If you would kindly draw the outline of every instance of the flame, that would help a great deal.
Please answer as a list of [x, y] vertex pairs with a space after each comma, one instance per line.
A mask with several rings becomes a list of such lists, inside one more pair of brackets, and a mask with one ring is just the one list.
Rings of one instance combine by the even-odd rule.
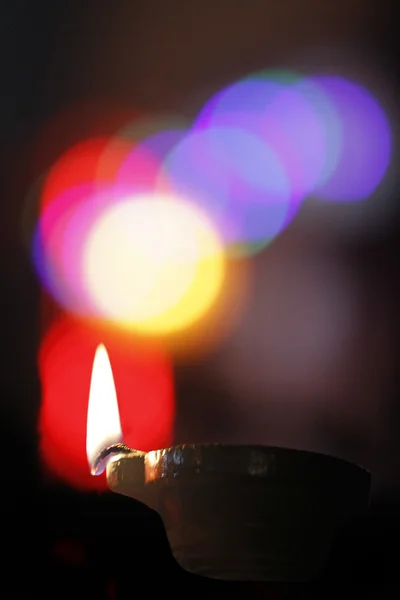
[[[96, 350], [94, 359], [90, 386], [87, 419], [86, 452], [90, 468], [92, 469], [95, 460], [103, 449], [114, 444], [122, 442], [122, 432], [117, 397], [112, 370], [108, 354], [104, 344], [100, 344]], [[100, 474], [102, 471], [96, 469], [96, 474]]]

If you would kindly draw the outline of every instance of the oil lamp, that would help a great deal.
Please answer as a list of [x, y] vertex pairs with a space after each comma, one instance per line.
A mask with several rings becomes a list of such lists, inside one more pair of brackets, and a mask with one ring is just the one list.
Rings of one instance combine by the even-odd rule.
[[323, 571], [333, 543], [337, 527], [347, 520], [364, 512], [369, 503], [370, 475], [366, 470], [341, 459], [317, 453], [285, 448], [256, 445], [184, 444], [145, 453], [132, 449], [123, 443], [117, 400], [111, 368], [105, 347], [100, 345], [95, 354], [89, 398], [87, 433], [87, 455], [93, 476], [106, 470], [108, 486], [113, 491], [139, 500], [161, 515], [173, 554], [182, 568], [195, 574], [218, 579], [242, 581], [301, 582], [314, 580]]

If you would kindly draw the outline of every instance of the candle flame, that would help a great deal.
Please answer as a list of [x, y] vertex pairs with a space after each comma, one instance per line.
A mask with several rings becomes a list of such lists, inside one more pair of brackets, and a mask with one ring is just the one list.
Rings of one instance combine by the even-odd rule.
[[104, 345], [100, 344], [97, 348], [95, 353], [92, 371], [89, 395], [87, 422], [86, 452], [89, 465], [93, 474], [99, 475], [105, 468], [105, 464], [94, 466], [96, 459], [102, 452], [106, 448], [114, 444], [118, 444], [122, 442], [122, 432], [117, 397], [112, 370], [108, 354]]

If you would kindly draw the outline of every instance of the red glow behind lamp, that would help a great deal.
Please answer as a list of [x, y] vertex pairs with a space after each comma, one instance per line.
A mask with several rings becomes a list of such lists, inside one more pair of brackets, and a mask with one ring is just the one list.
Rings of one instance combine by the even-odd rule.
[[171, 445], [175, 411], [172, 369], [168, 356], [160, 346], [150, 345], [106, 331], [90, 328], [86, 323], [65, 317], [59, 319], [49, 328], [42, 342], [39, 355], [39, 368], [42, 386], [42, 400], [40, 417], [41, 453], [44, 464], [51, 473], [73, 487], [83, 490], [107, 490], [106, 476], [91, 477], [86, 455], [86, 426], [89, 388], [94, 352], [100, 341], [105, 343], [111, 358], [114, 378], [118, 392], [121, 423], [125, 442], [143, 451]]

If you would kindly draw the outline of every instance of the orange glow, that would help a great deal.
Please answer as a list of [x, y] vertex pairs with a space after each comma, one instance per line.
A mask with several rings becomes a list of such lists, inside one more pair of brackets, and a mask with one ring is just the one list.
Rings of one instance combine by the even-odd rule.
[[118, 337], [107, 331], [100, 332], [70, 318], [62, 317], [50, 328], [42, 342], [39, 357], [39, 368], [42, 386], [42, 402], [40, 415], [41, 453], [44, 464], [50, 472], [68, 484], [79, 489], [107, 490], [105, 476], [91, 477], [86, 455], [86, 431], [89, 394], [93, 360], [97, 346], [103, 342], [107, 348], [111, 363], [118, 397], [121, 424], [125, 443], [143, 451], [170, 445], [173, 439], [173, 427], [175, 411], [172, 368], [168, 355], [158, 346], [141, 344], [135, 340]]

